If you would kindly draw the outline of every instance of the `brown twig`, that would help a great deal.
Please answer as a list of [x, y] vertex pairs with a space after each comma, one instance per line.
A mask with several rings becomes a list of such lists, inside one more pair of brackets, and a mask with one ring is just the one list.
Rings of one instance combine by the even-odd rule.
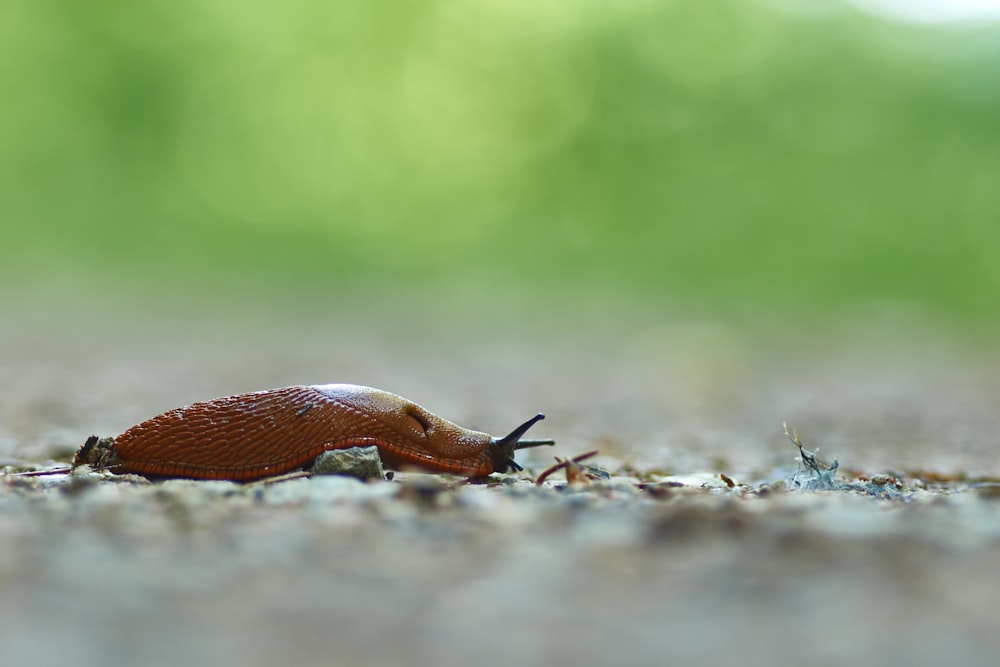
[[71, 467], [64, 467], [60, 468], [45, 470], [40, 470], [21, 472], [8, 473], [6, 476], [13, 477], [33, 477], [57, 474], [67, 474], [73, 471]]
[[594, 450], [569, 459], [561, 459], [558, 457], [554, 457], [557, 463], [540, 474], [536, 481], [536, 486], [541, 486], [548, 477], [561, 469], [566, 468], [599, 454], [598, 450]]
[[309, 471], [305, 470], [300, 470], [292, 472], [284, 473], [256, 480], [258, 484], [269, 485], [294, 479], [306, 477], [310, 477], [314, 474]]

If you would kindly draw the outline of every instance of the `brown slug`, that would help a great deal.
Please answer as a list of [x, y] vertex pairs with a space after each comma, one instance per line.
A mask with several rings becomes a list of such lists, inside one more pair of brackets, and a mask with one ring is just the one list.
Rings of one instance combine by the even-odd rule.
[[477, 477], [521, 468], [512, 458], [516, 449], [555, 444], [553, 440], [521, 440], [521, 436], [545, 415], [539, 413], [501, 439], [485, 433], [464, 429], [397, 395], [382, 390], [350, 384], [305, 385], [301, 385], [224, 397], [171, 410], [130, 428], [114, 440], [91, 437], [75, 454], [73, 467], [87, 464], [121, 474], [134, 473], [151, 476], [249, 481], [308, 467], [324, 450], [376, 446], [384, 464], [394, 468], [415, 467], [430, 471]]

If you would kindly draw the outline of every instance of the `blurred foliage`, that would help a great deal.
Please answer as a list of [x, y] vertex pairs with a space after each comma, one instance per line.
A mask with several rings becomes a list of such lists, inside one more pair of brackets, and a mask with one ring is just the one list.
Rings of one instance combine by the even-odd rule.
[[709, 307], [833, 314], [869, 303], [898, 302], [964, 322], [997, 320], [1000, 289], [1000, 28], [988, 25], [948, 28], [884, 23], [835, 2], [770, 2], [461, 0], [251, 3], [222, 0], [121, 1], [6, 0], [0, 8], [0, 195], [3, 213], [0, 256], [8, 288], [29, 281], [62, 284], [96, 277], [141, 288], [190, 289], [197, 284], [293, 290], [460, 284], [488, 292], [550, 293]]

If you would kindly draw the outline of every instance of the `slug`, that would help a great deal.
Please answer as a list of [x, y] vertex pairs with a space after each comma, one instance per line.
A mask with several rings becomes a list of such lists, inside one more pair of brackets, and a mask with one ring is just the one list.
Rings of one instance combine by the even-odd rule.
[[136, 473], [148, 476], [250, 481], [308, 467], [324, 450], [376, 446], [384, 464], [394, 468], [415, 467], [430, 471], [481, 477], [496, 472], [522, 469], [513, 458], [515, 450], [555, 443], [551, 440], [521, 440], [521, 436], [545, 415], [539, 413], [501, 439], [460, 427], [387, 390], [348, 384], [304, 385], [227, 396], [168, 411], [130, 428], [114, 440], [91, 437], [74, 455], [73, 468], [84, 464], [121, 474]]

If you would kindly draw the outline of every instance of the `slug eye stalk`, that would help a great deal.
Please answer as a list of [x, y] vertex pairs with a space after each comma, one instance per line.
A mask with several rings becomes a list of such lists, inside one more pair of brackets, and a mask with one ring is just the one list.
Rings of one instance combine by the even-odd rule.
[[504, 472], [510, 467], [519, 472], [524, 469], [513, 459], [513, 451], [539, 446], [548, 446], [556, 444], [553, 439], [528, 439], [522, 440], [521, 436], [536, 423], [545, 418], [544, 414], [540, 413], [516, 428], [504, 438], [493, 438], [490, 445], [490, 451], [496, 472]]

